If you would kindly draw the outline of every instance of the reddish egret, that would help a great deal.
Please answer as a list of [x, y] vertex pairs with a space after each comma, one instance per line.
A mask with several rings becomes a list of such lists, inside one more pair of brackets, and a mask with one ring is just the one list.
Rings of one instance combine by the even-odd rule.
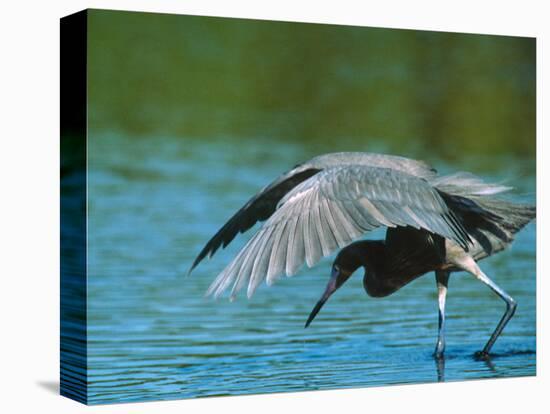
[[[489, 278], [479, 267], [477, 262], [506, 248], [512, 241], [515, 234], [535, 217], [535, 207], [503, 200], [497, 196], [511, 188], [488, 183], [469, 173], [462, 172], [440, 177], [424, 162], [396, 156], [365, 153], [333, 153], [319, 156], [297, 166], [279, 177], [250, 199], [209, 241], [192, 264], [190, 271], [206, 256], [210, 257], [220, 248], [230, 243], [238, 233], [246, 231], [259, 221], [265, 223], [210, 286], [207, 293], [218, 297], [232, 284], [231, 298], [246, 285], [249, 298], [264, 279], [270, 286], [281, 274], [294, 275], [305, 262], [310, 268], [322, 258], [341, 248], [333, 263], [331, 277], [325, 290], [306, 322], [307, 327], [327, 300], [360, 267], [364, 268], [363, 286], [369, 296], [385, 297], [427, 272], [434, 271], [438, 291], [439, 313], [439, 331], [434, 355], [442, 358], [445, 347], [445, 305], [449, 276], [453, 271], [466, 271], [493, 290], [506, 304], [505, 312], [479, 356], [486, 356], [516, 309], [516, 301]], [[385, 240], [358, 240], [366, 233], [378, 227], [387, 227]]]

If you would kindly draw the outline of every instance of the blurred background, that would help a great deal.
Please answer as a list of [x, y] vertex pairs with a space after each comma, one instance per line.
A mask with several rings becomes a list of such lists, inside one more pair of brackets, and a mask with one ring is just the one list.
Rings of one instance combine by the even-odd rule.
[[469, 151], [486, 155], [509, 153], [532, 157], [535, 151], [535, 39], [528, 38], [356, 27], [141, 13], [127, 13], [91, 10], [89, 54], [90, 123], [93, 128], [122, 130], [133, 135], [162, 134], [208, 138], [215, 136], [262, 139], [266, 143], [292, 141], [324, 150], [332, 148], [343, 140], [351, 145], [368, 149], [370, 144], [380, 141], [391, 151], [410, 147], [435, 151], [451, 159]]
[[[125, 12], [90, 10], [88, 20], [88, 286], [88, 390], [90, 403], [165, 399], [532, 375], [536, 373], [535, 224], [529, 224], [509, 250], [484, 261], [480, 267], [519, 302], [517, 313], [495, 345], [493, 360], [479, 362], [471, 356], [483, 346], [504, 311], [503, 301], [469, 275], [458, 274], [451, 279], [447, 310], [447, 358], [440, 364], [431, 358], [437, 334], [437, 297], [433, 275], [423, 276], [389, 297], [379, 300], [365, 296], [359, 272], [333, 296], [308, 330], [302, 326], [329, 279], [331, 256], [268, 289], [262, 285], [251, 301], [206, 300], [202, 297], [208, 286], [255, 230], [237, 237], [229, 247], [201, 264], [188, 279], [183, 276], [204, 244], [256, 191], [299, 162], [325, 152], [346, 151], [386, 152], [425, 160], [444, 173], [463, 169], [515, 187], [513, 197], [526, 202], [535, 202], [535, 40], [525, 38]], [[367, 237], [384, 238], [382, 229]]]

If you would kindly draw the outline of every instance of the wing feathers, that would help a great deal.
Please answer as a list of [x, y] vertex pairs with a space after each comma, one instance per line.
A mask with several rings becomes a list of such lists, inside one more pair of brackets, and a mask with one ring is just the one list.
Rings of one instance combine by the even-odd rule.
[[249, 298], [266, 275], [266, 268], [269, 261], [273, 240], [273, 234], [276, 227], [268, 227], [266, 234], [262, 236], [262, 241], [257, 246], [254, 253], [255, 259], [251, 271], [247, 294]]
[[359, 203], [365, 210], [368, 213], [378, 222], [382, 225], [389, 227], [395, 227], [395, 224], [388, 220], [378, 209], [367, 197], [361, 197], [358, 201]]
[[188, 272], [189, 273], [206, 257], [211, 257], [220, 247], [224, 248], [235, 238], [237, 234], [246, 231], [259, 221], [263, 221], [269, 218], [274, 212], [279, 201], [290, 191], [300, 183], [318, 173], [320, 169], [312, 167], [311, 165], [306, 163], [297, 167], [281, 176], [264, 188], [247, 202], [208, 242], [197, 256]]
[[217, 297], [233, 283], [232, 297], [248, 283], [247, 295], [251, 296], [265, 278], [270, 285], [284, 272], [288, 277], [294, 275], [305, 262], [310, 267], [314, 266], [320, 259], [345, 246], [365, 233], [378, 227], [412, 227], [425, 230], [456, 241], [467, 249], [469, 238], [461, 223], [447, 206], [437, 190], [424, 179], [390, 169], [354, 165], [329, 168], [302, 182], [280, 199], [276, 210], [236, 257], [216, 279], [207, 292]]
[[289, 232], [284, 230], [286, 230], [289, 222], [284, 222], [283, 225], [278, 228], [274, 237], [273, 246], [270, 256], [269, 261], [266, 279], [268, 285], [272, 284], [278, 275], [284, 271], [284, 267], [286, 256], [286, 252]]
[[[322, 224], [322, 237], [324, 238], [327, 251], [322, 253], [324, 257], [330, 254], [338, 248], [338, 242], [336, 238], [335, 233], [332, 229], [335, 227], [328, 205], [328, 201], [325, 199], [321, 199], [318, 206], [319, 214]], [[333, 223], [331, 226], [331, 222]]]

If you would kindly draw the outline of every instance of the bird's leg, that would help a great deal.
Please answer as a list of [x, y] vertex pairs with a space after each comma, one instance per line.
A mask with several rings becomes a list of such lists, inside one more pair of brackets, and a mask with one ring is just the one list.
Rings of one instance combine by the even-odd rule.
[[487, 358], [492, 347], [504, 328], [515, 312], [517, 305], [515, 300], [491, 280], [479, 267], [473, 258], [464, 252], [461, 254], [454, 254], [452, 258], [452, 263], [475, 276], [480, 281], [491, 288], [506, 304], [506, 310], [494, 331], [482, 351], [476, 353], [476, 356], [485, 359]]
[[494, 343], [508, 322], [514, 314], [517, 306], [516, 301], [502, 289], [497, 285], [477, 267], [478, 271], [475, 275], [479, 280], [491, 288], [499, 297], [503, 299], [506, 304], [506, 310], [494, 331], [482, 351], [477, 353], [476, 355], [483, 358], [487, 357]]
[[435, 273], [438, 292], [439, 321], [438, 328], [438, 338], [435, 349], [434, 353], [434, 357], [438, 359], [443, 358], [443, 354], [445, 349], [445, 307], [446, 297], [448, 286], [449, 272], [442, 270], [437, 270]]

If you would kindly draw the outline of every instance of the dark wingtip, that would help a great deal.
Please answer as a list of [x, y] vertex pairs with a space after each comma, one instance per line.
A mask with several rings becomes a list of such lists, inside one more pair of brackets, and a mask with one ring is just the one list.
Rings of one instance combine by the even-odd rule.
[[189, 269], [188, 270], [185, 275], [185, 277], [189, 277], [197, 265], [201, 262], [204, 257], [201, 252], [196, 258]]
[[189, 276], [194, 269], [209, 253], [211, 257], [211, 255], [217, 250], [210, 247], [211, 241], [201, 250], [201, 251], [195, 259], [188, 271], [187, 270], [186, 276]]

